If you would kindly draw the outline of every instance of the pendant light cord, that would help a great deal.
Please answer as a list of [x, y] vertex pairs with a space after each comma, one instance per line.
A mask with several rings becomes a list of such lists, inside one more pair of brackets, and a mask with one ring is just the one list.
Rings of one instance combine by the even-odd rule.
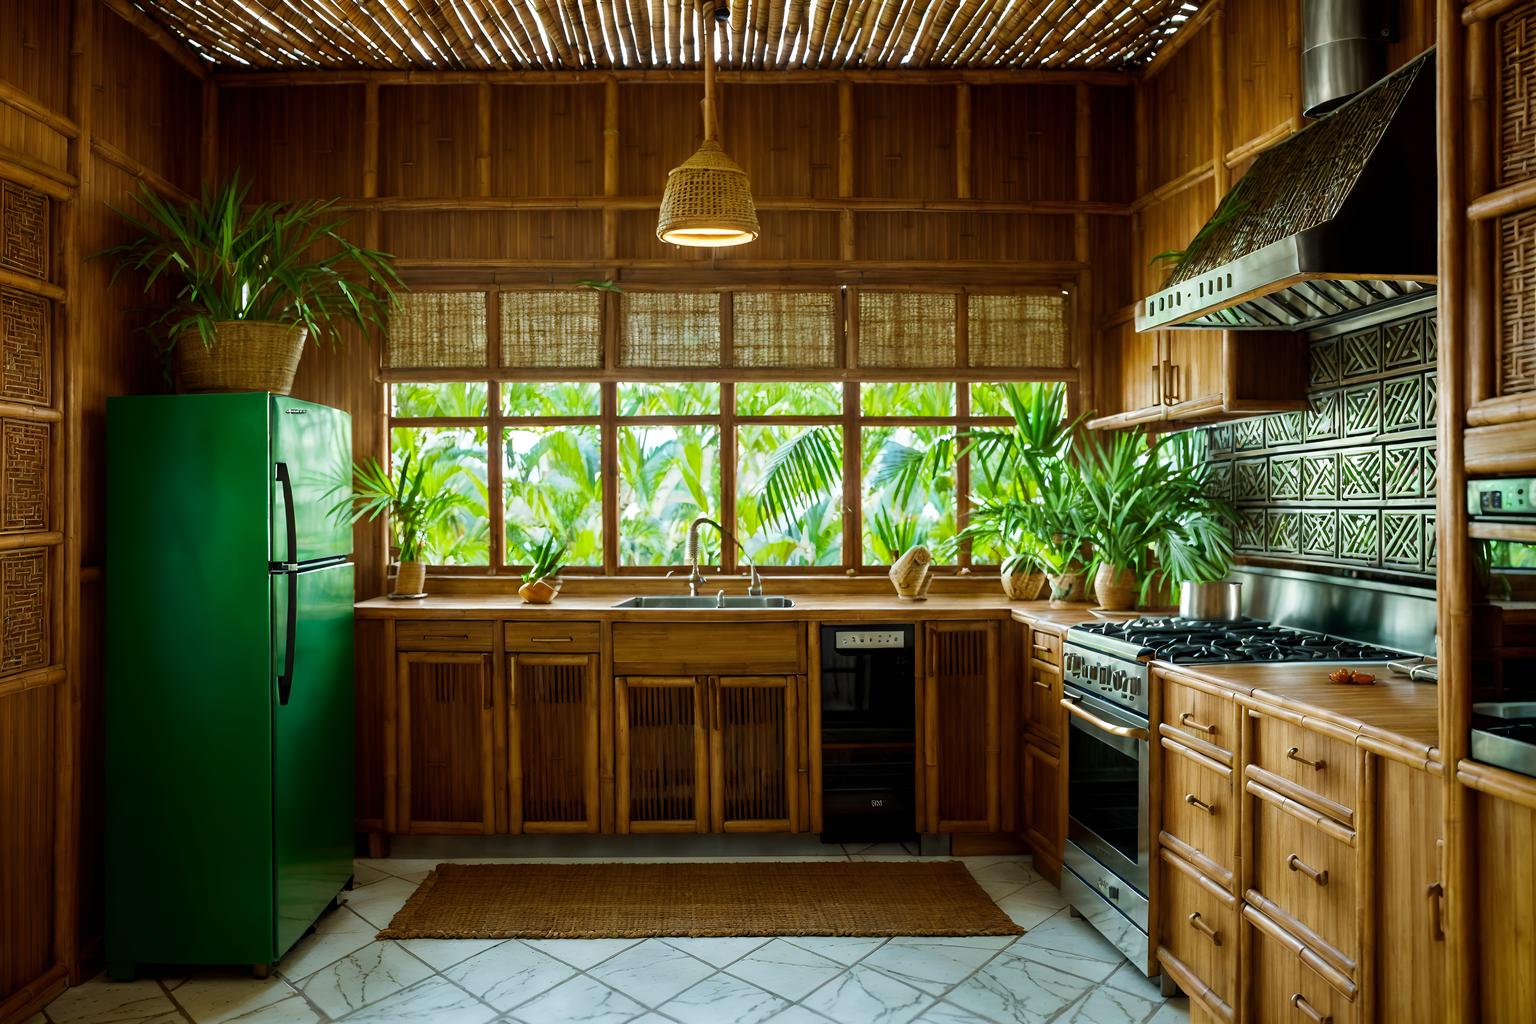
[[715, 97], [714, 24], [717, 6], [715, 0], [706, 0], [704, 22], [705, 45], [704, 66], [704, 98], [702, 102], [704, 123], [704, 142], [715, 141], [717, 136]]

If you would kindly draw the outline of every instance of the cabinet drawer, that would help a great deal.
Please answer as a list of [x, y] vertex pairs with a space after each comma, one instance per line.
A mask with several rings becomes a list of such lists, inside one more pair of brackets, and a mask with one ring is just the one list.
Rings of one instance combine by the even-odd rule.
[[597, 651], [599, 642], [599, 624], [594, 621], [553, 621], [540, 623], [526, 622], [507, 622], [504, 628], [505, 647], [509, 651], [547, 651], [551, 653], [571, 652], [588, 653]]
[[1354, 824], [1353, 816], [1357, 801], [1357, 755], [1353, 745], [1323, 734], [1305, 729], [1269, 714], [1252, 710], [1254, 722], [1251, 764], [1283, 781], [1279, 785], [1259, 777], [1267, 785], [1350, 826]]
[[398, 622], [396, 626], [396, 647], [400, 650], [425, 651], [491, 651], [494, 645], [494, 622], [443, 620], [422, 622]]
[[1055, 746], [1060, 746], [1062, 731], [1061, 720], [1063, 712], [1060, 702], [1062, 695], [1062, 680], [1060, 670], [1032, 659], [1026, 665], [1027, 686], [1024, 697], [1027, 731]]
[[1285, 934], [1284, 930], [1251, 908], [1244, 910], [1245, 924], [1252, 934], [1249, 972], [1251, 979], [1250, 989], [1251, 1019], [1257, 1024], [1352, 1024], [1358, 1017], [1352, 991], [1346, 993], [1329, 981], [1310, 958], [1310, 953], [1299, 940]]
[[1030, 656], [1048, 665], [1060, 667], [1061, 662], [1062, 639], [1061, 634], [1054, 631], [1038, 628], [1032, 626], [1030, 630]]
[[1309, 810], [1251, 783], [1248, 791], [1257, 797], [1253, 805], [1254, 887], [1247, 899], [1303, 936], [1310, 947], [1337, 963], [1341, 970], [1352, 976], [1359, 949], [1357, 858], [1354, 833], [1324, 818], [1310, 816]]
[[748, 623], [733, 622], [701, 623], [645, 623], [619, 622], [613, 626], [614, 673], [619, 674], [654, 675], [761, 674], [796, 674], [803, 671], [803, 625], [798, 622]]
[[[1220, 1004], [1210, 1007], [1230, 1021], [1235, 1003], [1239, 917], [1236, 900], [1188, 862], [1165, 850], [1161, 853], [1162, 889], [1160, 916], [1160, 959], [1174, 958], [1183, 972], [1198, 982], [1196, 996], [1206, 1002]], [[1187, 988], [1189, 979], [1182, 979]]]
[[1202, 871], [1230, 890], [1234, 884], [1234, 872], [1237, 809], [1231, 769], [1165, 736], [1162, 740], [1162, 830], [1176, 841], [1179, 852], [1197, 862]]
[[1160, 732], [1173, 735], [1183, 741], [1192, 740], [1215, 749], [1206, 753], [1222, 755], [1217, 758], [1230, 765], [1233, 752], [1236, 748], [1240, 717], [1239, 709], [1235, 701], [1182, 683], [1166, 675], [1160, 675], [1162, 686], [1162, 710]]

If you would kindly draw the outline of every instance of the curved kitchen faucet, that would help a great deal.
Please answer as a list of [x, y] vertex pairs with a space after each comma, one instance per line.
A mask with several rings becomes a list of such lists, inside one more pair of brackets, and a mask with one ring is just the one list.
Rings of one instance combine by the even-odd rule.
[[[747, 594], [754, 597], [763, 595], [762, 580], [754, 561], [738, 539], [720, 523], [706, 516], [699, 516], [689, 524], [684, 558], [691, 568], [687, 579], [690, 596], [698, 596], [699, 588], [709, 581], [702, 574], [699, 567], [699, 529], [705, 525], [713, 526], [725, 538], [734, 543], [748, 563], [750, 570]], [[673, 575], [674, 570], [667, 573], [669, 577]]]

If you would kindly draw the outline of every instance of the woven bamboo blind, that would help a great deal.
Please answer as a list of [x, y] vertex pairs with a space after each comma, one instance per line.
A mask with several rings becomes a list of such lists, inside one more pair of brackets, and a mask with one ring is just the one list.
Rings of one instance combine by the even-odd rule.
[[968, 362], [971, 367], [1063, 367], [1067, 361], [1067, 305], [1066, 296], [1037, 294], [983, 295], [967, 296], [967, 320]]
[[1499, 83], [1498, 112], [1500, 183], [1507, 184], [1536, 177], [1536, 94], [1536, 14], [1536, 7], [1526, 3], [1511, 11], [1499, 21]]
[[858, 336], [858, 361], [860, 366], [874, 368], [925, 368], [952, 367], [956, 365], [956, 332], [957, 296], [952, 293], [890, 292], [861, 291], [857, 296]]
[[501, 292], [499, 296], [501, 365], [505, 367], [553, 367], [598, 368], [602, 367], [602, 298], [597, 292], [586, 290]]
[[488, 365], [486, 295], [479, 292], [411, 292], [402, 295], [400, 306], [390, 318], [384, 365], [391, 367], [428, 368], [452, 368], [483, 367]]
[[837, 295], [830, 291], [817, 292], [736, 292], [733, 297], [733, 356], [735, 366], [753, 368], [836, 367], [840, 336]]
[[1504, 395], [1536, 391], [1536, 210], [1500, 218], [1498, 237], [1499, 308], [1498, 313], [1498, 393]]
[[622, 328], [619, 357], [620, 366], [643, 368], [719, 366], [721, 361], [720, 300], [718, 293], [657, 292], [626, 292], [622, 297]]

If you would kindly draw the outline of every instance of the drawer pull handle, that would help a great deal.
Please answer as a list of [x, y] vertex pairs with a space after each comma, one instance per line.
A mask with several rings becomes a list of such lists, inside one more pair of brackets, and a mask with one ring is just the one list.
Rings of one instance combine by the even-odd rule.
[[1213, 724], [1209, 724], [1201, 722], [1194, 717], [1192, 713], [1186, 712], [1179, 715], [1179, 720], [1181, 724], [1191, 729], [1202, 732], [1212, 736], [1216, 735], [1217, 727]]
[[460, 634], [423, 634], [422, 638], [426, 640], [469, 640], [468, 634], [462, 633]]
[[1188, 921], [1192, 928], [1210, 940], [1213, 945], [1221, 947], [1222, 941], [1219, 931], [1213, 928], [1204, 922], [1199, 912], [1193, 912], [1188, 917]]
[[1309, 866], [1293, 853], [1287, 858], [1287, 865], [1291, 871], [1301, 873], [1309, 877], [1319, 886], [1327, 886], [1329, 873], [1326, 869], [1320, 871]]
[[529, 641], [535, 643], [569, 643], [574, 642], [573, 636], [559, 636], [543, 637], [535, 636], [529, 638]]
[[1038, 678], [1033, 678], [1032, 681], [1033, 685], [1047, 691], [1052, 690], [1052, 685], [1049, 681], [1044, 681]]
[[1443, 920], [1444, 887], [1442, 883], [1436, 882], [1428, 886], [1428, 894], [1434, 903], [1432, 918], [1432, 938], [1436, 941], [1445, 941], [1445, 936]]
[[1184, 799], [1187, 804], [1195, 808], [1214, 816], [1216, 814], [1216, 810], [1214, 806], [1199, 799], [1196, 795], [1191, 793], [1186, 795]]
[[1304, 1017], [1315, 1024], [1332, 1024], [1332, 1016], [1321, 1013], [1308, 1002], [1303, 994], [1298, 992], [1292, 995], [1291, 1003]]
[[1326, 761], [1322, 759], [1310, 760], [1300, 755], [1299, 747], [1293, 746], [1287, 750], [1286, 755], [1287, 758], [1296, 762], [1310, 767], [1315, 771], [1322, 771], [1326, 765]]

